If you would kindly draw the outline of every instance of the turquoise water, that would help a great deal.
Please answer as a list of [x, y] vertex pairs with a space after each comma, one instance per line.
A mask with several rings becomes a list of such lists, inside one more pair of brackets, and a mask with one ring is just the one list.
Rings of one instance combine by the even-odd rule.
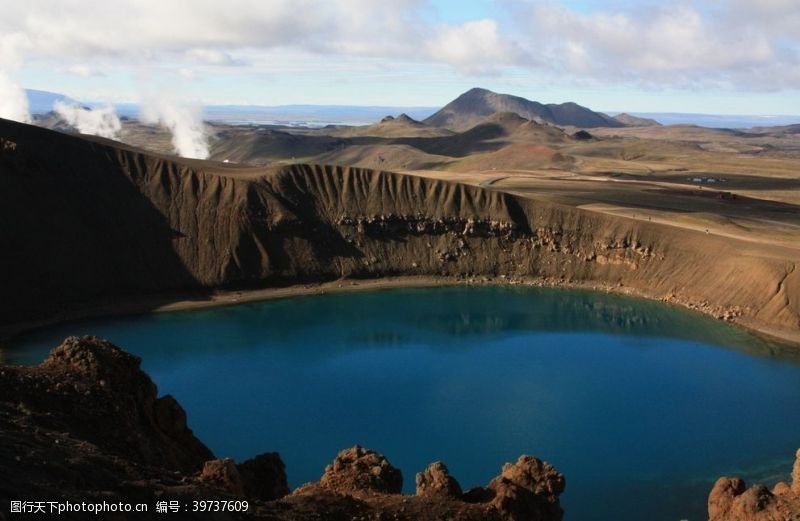
[[317, 479], [338, 450], [358, 443], [382, 452], [404, 472], [406, 490], [413, 490], [414, 474], [433, 460], [444, 460], [464, 488], [487, 483], [505, 463], [526, 452], [551, 462], [567, 476], [567, 490], [562, 498], [567, 520], [705, 520], [706, 496], [718, 475], [735, 474], [768, 482], [787, 478], [795, 450], [800, 446], [800, 364], [772, 354], [773, 346], [736, 328], [662, 304], [591, 292], [544, 289], [455, 287], [328, 295], [263, 302], [207, 310], [88, 321], [43, 329], [18, 339], [1, 352], [8, 362], [36, 364], [68, 334], [90, 334], [105, 337], [143, 358], [143, 366], [164, 393], [173, 394], [186, 408], [191, 428], [218, 455], [242, 459], [274, 449], [284, 456], [291, 486]]

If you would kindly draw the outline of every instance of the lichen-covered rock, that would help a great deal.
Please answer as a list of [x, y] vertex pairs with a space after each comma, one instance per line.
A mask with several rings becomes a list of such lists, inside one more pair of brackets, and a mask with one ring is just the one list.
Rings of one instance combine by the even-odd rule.
[[400, 494], [402, 487], [402, 475], [399, 469], [392, 466], [384, 456], [372, 450], [357, 445], [351, 448], [343, 450], [337, 455], [332, 464], [328, 465], [320, 481], [321, 486], [337, 492], [347, 493], [369, 491], [393, 494]]
[[225, 491], [235, 496], [244, 496], [245, 490], [244, 483], [236, 465], [233, 460], [229, 458], [206, 461], [199, 477], [200, 481], [211, 486], [216, 489]]
[[277, 451], [261, 454], [238, 465], [238, 469], [244, 483], [245, 496], [266, 501], [278, 499], [289, 494], [289, 490], [284, 463]]
[[514, 463], [505, 464], [500, 475], [491, 481], [487, 488], [489, 492], [495, 494], [490, 503], [510, 521], [519, 521], [560, 520], [563, 515], [558, 496], [565, 490], [565, 478], [553, 466], [534, 457], [523, 455]]
[[416, 494], [419, 496], [431, 496], [460, 497], [462, 494], [462, 490], [456, 479], [449, 475], [448, 469], [444, 463], [438, 461], [431, 464], [422, 472], [416, 474]]

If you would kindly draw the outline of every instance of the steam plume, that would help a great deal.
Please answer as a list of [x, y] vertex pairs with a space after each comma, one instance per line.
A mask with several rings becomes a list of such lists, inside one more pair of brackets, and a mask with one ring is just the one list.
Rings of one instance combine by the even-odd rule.
[[61, 101], [55, 101], [53, 108], [67, 123], [76, 128], [83, 134], [90, 134], [112, 139], [116, 139], [121, 128], [121, 122], [114, 109], [110, 104], [103, 107], [95, 109], [89, 109], [77, 105], [65, 103]]
[[198, 108], [179, 105], [163, 99], [146, 101], [140, 108], [140, 118], [142, 122], [149, 124], [158, 124], [170, 130], [172, 134], [172, 144], [177, 154], [183, 157], [189, 158], [206, 159], [209, 155], [206, 133], [202, 119], [202, 111]]
[[30, 123], [32, 120], [29, 112], [27, 95], [23, 89], [7, 74], [0, 70], [0, 118], [8, 119], [26, 123]]

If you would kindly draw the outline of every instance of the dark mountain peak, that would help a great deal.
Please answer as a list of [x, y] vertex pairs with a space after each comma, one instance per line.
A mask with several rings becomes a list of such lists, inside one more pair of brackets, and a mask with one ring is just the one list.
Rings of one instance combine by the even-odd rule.
[[497, 93], [483, 88], [473, 88], [461, 95], [424, 121], [428, 125], [442, 127], [458, 131], [462, 131], [473, 127], [490, 115], [500, 112], [514, 113], [523, 118], [540, 122], [546, 122], [562, 126], [570, 126], [590, 128], [595, 127], [620, 127], [624, 124], [604, 114], [595, 112], [572, 102], [546, 105], [514, 95]]
[[484, 88], [477, 87], [473, 87], [459, 96], [459, 97], [472, 96], [488, 94], [492, 94], [494, 92]]

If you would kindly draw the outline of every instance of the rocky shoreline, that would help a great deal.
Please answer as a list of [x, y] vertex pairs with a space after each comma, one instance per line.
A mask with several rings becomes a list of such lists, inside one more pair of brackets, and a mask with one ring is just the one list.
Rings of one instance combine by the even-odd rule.
[[[563, 515], [558, 498], [565, 488], [565, 478], [554, 467], [531, 456], [521, 456], [516, 462], [504, 464], [499, 475], [486, 486], [463, 491], [442, 462], [435, 462], [416, 476], [416, 494], [402, 495], [403, 475], [380, 453], [358, 446], [341, 451], [317, 481], [289, 491], [284, 465], [277, 453], [265, 453], [240, 463], [218, 458], [191, 433], [182, 407], [170, 396], [158, 397], [155, 385], [139, 366], [141, 360], [96, 337], [70, 337], [53, 350], [44, 362], [36, 367], [0, 366], [0, 518], [13, 501], [125, 502], [146, 503], [154, 510], [158, 501], [178, 501], [180, 505], [192, 505], [194, 501], [248, 501], [247, 512], [194, 512], [181, 510], [183, 519], [356, 520], [432, 520], [436, 519], [518, 521], [528, 520], [559, 521]], [[138, 519], [137, 515], [114, 513], [97, 519]], [[85, 519], [85, 513], [61, 514], [66, 519]]]

